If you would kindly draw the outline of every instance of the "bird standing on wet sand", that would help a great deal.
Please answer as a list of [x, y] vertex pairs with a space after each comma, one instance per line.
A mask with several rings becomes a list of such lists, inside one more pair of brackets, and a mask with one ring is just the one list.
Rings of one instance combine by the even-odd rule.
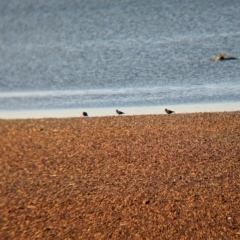
[[165, 108], [165, 112], [169, 115], [173, 113], [174, 113], [174, 111], [166, 109]]
[[119, 115], [126, 114], [124, 112], [120, 111], [117, 109], [116, 108], [116, 113]]
[[82, 112], [82, 114], [85, 118], [86, 117], [88, 116], [87, 112]]

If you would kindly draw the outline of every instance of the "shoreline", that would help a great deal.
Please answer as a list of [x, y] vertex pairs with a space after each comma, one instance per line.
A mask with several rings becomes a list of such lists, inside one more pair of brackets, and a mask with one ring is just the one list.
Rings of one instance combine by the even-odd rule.
[[[11, 110], [13, 111], [0, 110], [0, 119], [29, 119], [34, 118], [38, 119], [45, 118], [61, 118], [78, 117], [82, 117], [82, 112], [84, 111], [88, 112], [89, 117], [95, 117], [114, 116], [116, 115], [115, 108], [110, 107], [108, 108], [91, 108], [61, 109], [25, 110]], [[240, 111], [240, 102], [228, 102], [226, 103], [217, 103], [195, 104], [187, 104], [175, 105], [161, 106], [123, 107], [119, 108], [129, 116], [140, 115], [165, 114], [164, 109], [166, 108], [174, 110], [175, 114], [182, 113], [190, 113], [213, 112], [223, 112]]]

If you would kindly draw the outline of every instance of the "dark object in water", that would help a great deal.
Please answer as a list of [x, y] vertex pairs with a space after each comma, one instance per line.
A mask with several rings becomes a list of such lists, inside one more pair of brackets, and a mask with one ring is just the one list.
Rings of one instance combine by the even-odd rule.
[[170, 114], [174, 113], [174, 111], [166, 109], [165, 108], [165, 112], [170, 115]]
[[219, 54], [218, 56], [213, 59], [211, 59], [209, 60], [216, 61], [231, 60], [236, 60], [239, 58], [228, 56], [227, 56], [224, 54]]
[[119, 115], [126, 114], [124, 112], [120, 111], [117, 109], [116, 108], [116, 113]]
[[86, 117], [88, 116], [87, 112], [82, 112], [82, 114], [85, 118]]

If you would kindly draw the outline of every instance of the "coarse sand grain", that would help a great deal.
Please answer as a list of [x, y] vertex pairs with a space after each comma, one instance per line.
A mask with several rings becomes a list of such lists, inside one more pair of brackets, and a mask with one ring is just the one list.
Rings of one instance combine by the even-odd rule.
[[0, 220], [0, 239], [110, 239], [240, 239], [240, 111], [234, 112], [161, 115], [126, 116], [81, 118], [23, 120], [0, 120]]

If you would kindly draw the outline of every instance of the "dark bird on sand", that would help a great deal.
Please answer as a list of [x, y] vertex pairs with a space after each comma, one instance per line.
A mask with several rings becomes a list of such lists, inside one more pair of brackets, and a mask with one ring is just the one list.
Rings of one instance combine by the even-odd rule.
[[88, 116], [87, 112], [82, 112], [82, 114], [85, 118], [86, 117]]
[[120, 111], [117, 109], [116, 108], [116, 113], [119, 115], [126, 114], [124, 112]]
[[166, 109], [165, 108], [165, 112], [170, 115], [170, 114], [174, 113], [174, 111]]

